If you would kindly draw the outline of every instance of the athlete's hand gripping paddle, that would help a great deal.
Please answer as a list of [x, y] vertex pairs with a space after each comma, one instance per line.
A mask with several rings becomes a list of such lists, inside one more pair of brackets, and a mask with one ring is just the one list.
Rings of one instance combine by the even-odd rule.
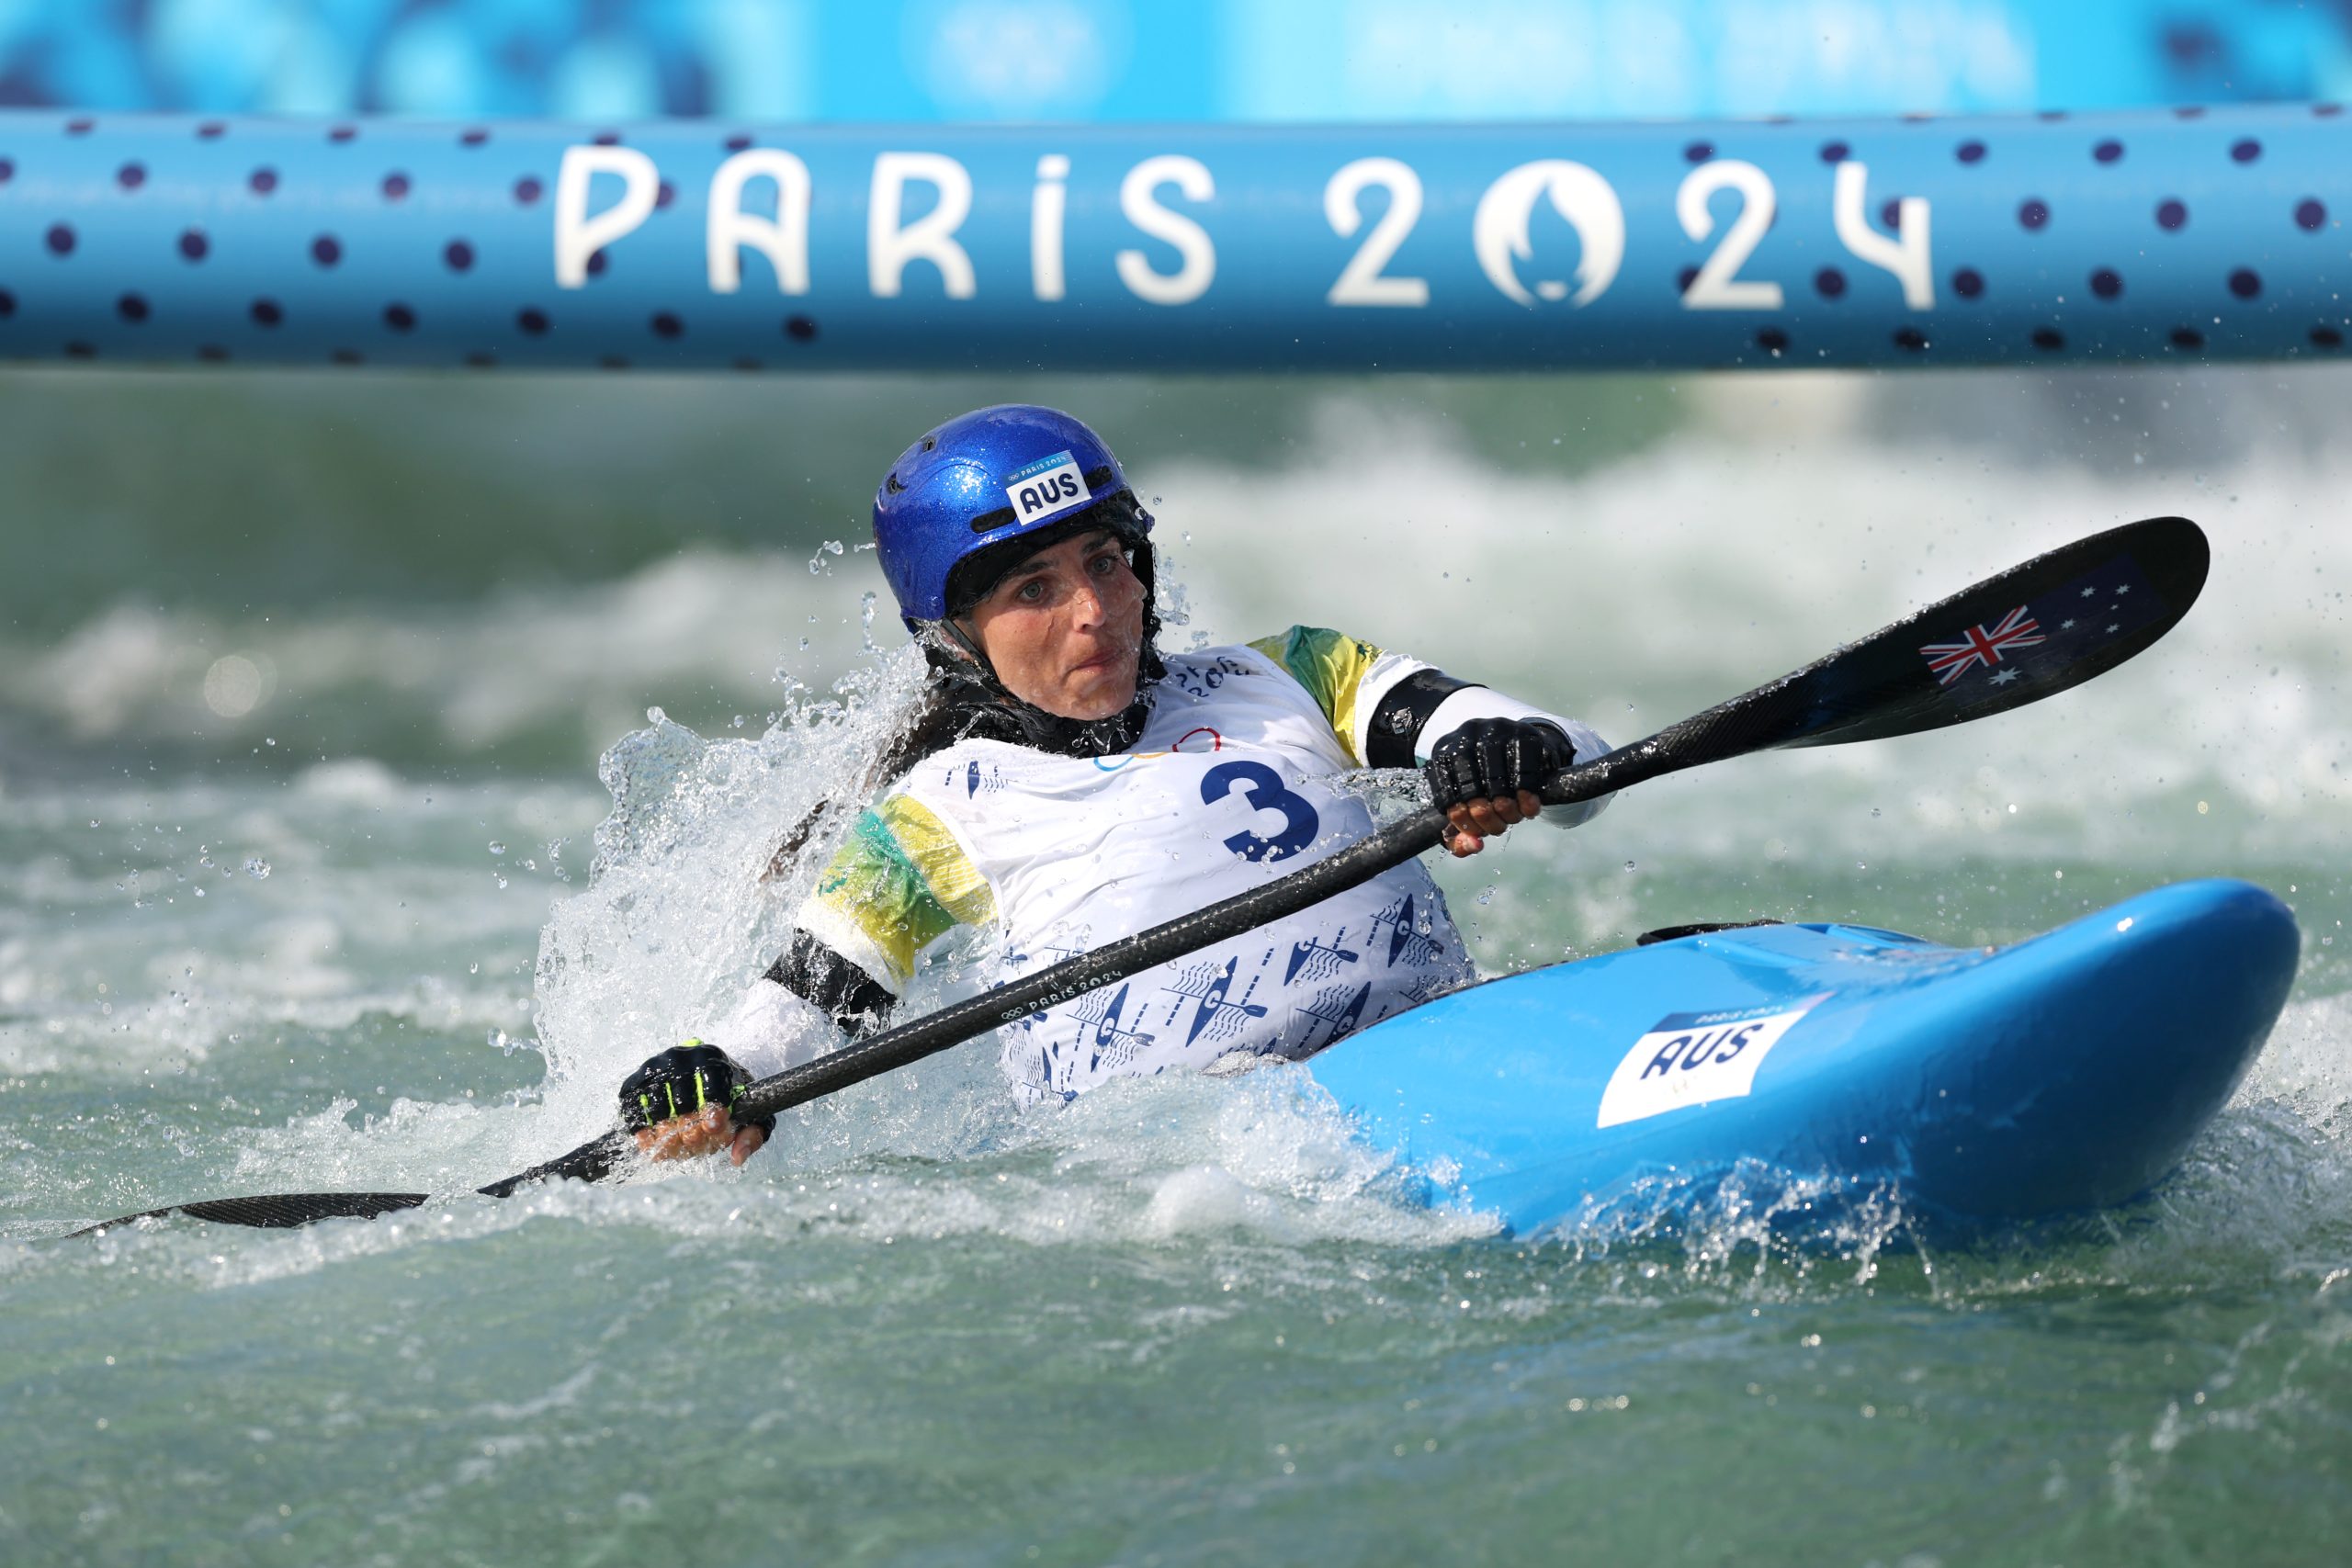
[[[2204, 584], [2210, 556], [2202, 532], [2188, 520], [2166, 516], [2106, 531], [2013, 568], [1782, 677], [1600, 758], [1555, 773], [1540, 793], [1547, 805], [1585, 801], [1652, 778], [1754, 751], [1890, 738], [1974, 720], [2052, 695], [2115, 667], [2154, 643], [2187, 614]], [[1431, 805], [1311, 865], [1260, 888], [1030, 975], [746, 1088], [733, 1103], [738, 1122], [771, 1116], [926, 1057], [1053, 1004], [1303, 909], [1436, 846], [1448, 819]], [[175, 1211], [222, 1223], [285, 1228], [333, 1217], [367, 1217], [423, 1205], [427, 1193], [349, 1192], [262, 1196], [184, 1203], [103, 1223], [78, 1235]], [[560, 1156], [477, 1190], [500, 1198], [545, 1177], [600, 1179], [634, 1150], [629, 1134], [617, 1128]]]

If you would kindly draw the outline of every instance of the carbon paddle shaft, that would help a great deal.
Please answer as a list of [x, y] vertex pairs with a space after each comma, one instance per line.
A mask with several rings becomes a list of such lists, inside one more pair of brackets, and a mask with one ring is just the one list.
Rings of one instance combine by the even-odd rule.
[[[1983, 581], [1791, 673], [1634, 743], [1553, 776], [1541, 793], [1548, 805], [1585, 802], [1648, 779], [1758, 750], [1891, 738], [1972, 721], [2057, 694], [2117, 666], [2155, 642], [2187, 613], [2201, 590], [2210, 563], [2206, 539], [2193, 522], [2170, 516], [2128, 525], [2074, 543]], [[915, 1062], [1038, 1010], [1307, 908], [1435, 847], [1446, 827], [1443, 813], [1430, 806], [1322, 860], [1261, 887], [1047, 968], [749, 1087], [743, 1103], [756, 1116], [778, 1113]], [[370, 1217], [423, 1204], [424, 1193], [321, 1193], [231, 1199], [179, 1205], [107, 1222], [75, 1235], [176, 1211], [224, 1223], [284, 1227], [332, 1217]], [[633, 1152], [633, 1140], [616, 1129], [562, 1156], [477, 1190], [498, 1198], [548, 1177], [598, 1180]]]
[[[752, 1116], [778, 1113], [925, 1058], [1037, 1010], [1307, 907], [1412, 858], [1438, 842], [1446, 819], [1435, 807], [1426, 807], [1296, 874], [997, 987], [854, 1045], [748, 1086], [741, 1103]], [[427, 1201], [425, 1193], [344, 1193], [261, 1195], [174, 1205], [110, 1220], [71, 1234], [86, 1235], [136, 1220], [181, 1213], [221, 1223], [283, 1229], [330, 1218], [367, 1218], [416, 1207]], [[503, 1198], [533, 1182], [553, 1178], [597, 1181], [635, 1151], [632, 1137], [616, 1128], [552, 1159], [476, 1190], [482, 1194]]]

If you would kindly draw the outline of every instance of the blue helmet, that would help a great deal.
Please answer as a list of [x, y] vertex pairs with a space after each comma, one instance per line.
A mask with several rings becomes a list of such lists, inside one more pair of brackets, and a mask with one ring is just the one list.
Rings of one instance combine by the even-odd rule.
[[1137, 504], [1114, 455], [1092, 430], [1069, 414], [1035, 405], [1005, 404], [967, 412], [928, 432], [894, 462], [874, 498], [873, 526], [881, 568], [910, 629], [951, 615], [950, 580], [959, 563], [989, 547], [1094, 516], [1139, 544], [1152, 522]]

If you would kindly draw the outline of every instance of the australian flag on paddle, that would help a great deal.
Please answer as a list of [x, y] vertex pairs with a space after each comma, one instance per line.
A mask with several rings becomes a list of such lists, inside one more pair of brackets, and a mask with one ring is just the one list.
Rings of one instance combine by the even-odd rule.
[[1939, 684], [1962, 702], [1977, 694], [1988, 694], [2081, 662], [2111, 644], [2121, 643], [2148, 624], [2168, 615], [2168, 608], [2129, 553], [2120, 553], [2082, 576], [2030, 599], [1988, 620], [1951, 627], [1949, 633], [1921, 645], [1917, 652]]

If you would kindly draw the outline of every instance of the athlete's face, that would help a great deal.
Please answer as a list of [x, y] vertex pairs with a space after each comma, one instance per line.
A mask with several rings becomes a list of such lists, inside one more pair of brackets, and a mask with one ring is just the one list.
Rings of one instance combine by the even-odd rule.
[[1102, 531], [1067, 539], [1030, 558], [1006, 576], [968, 615], [971, 632], [1008, 691], [1042, 710], [1072, 720], [1093, 720], [1115, 716], [1135, 701], [1144, 617], [1144, 592], [1115, 535]]

